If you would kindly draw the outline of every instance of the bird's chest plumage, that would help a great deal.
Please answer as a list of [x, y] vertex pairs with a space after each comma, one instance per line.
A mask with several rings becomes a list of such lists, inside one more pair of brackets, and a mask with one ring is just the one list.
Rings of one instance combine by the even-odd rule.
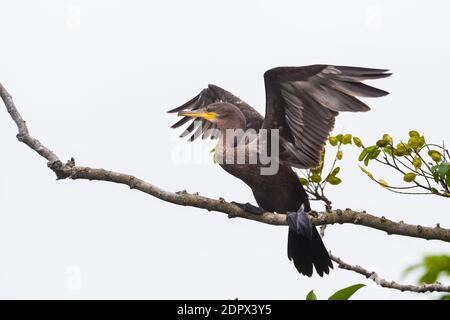
[[220, 166], [226, 171], [236, 177], [242, 180], [252, 188], [256, 187], [263, 182], [267, 182], [273, 179], [266, 176], [261, 176], [261, 170], [262, 166], [257, 157], [257, 148], [254, 143], [242, 144], [235, 146], [226, 145], [221, 138], [215, 148], [215, 157]]
[[[235, 161], [220, 161], [219, 164], [224, 170], [246, 183], [252, 190], [256, 201], [260, 207], [267, 211], [283, 213], [287, 211], [296, 211], [303, 202], [308, 210], [309, 204], [307, 196], [299, 181], [297, 176], [290, 166], [280, 165], [278, 170], [275, 174], [269, 175], [261, 174], [261, 168], [264, 166], [259, 162], [252, 164], [247, 162], [239, 164]], [[232, 159], [236, 160], [236, 153], [243, 151], [235, 147], [228, 147], [218, 144], [216, 147], [216, 157], [219, 153], [223, 159]], [[252, 146], [247, 146], [247, 153], [252, 152]]]

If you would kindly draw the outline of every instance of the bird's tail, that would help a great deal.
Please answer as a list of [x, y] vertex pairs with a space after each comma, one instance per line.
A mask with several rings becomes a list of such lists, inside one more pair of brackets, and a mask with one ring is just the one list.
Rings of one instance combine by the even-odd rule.
[[324, 273], [328, 274], [333, 265], [328, 253], [316, 228], [312, 226], [312, 236], [310, 240], [289, 227], [288, 240], [288, 256], [291, 261], [292, 259], [298, 272], [309, 277], [312, 276], [314, 266], [317, 274], [322, 277]]

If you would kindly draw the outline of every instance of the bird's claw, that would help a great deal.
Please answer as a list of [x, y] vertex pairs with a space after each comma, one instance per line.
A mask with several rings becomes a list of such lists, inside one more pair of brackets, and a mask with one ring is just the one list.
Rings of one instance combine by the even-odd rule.
[[247, 202], [248, 203], [240, 203], [232, 201], [231, 203], [237, 206], [243, 210], [245, 211], [256, 215], [260, 215], [265, 212], [265, 210], [257, 206], [255, 206]]
[[306, 238], [311, 240], [312, 238], [312, 225], [308, 216], [305, 212], [304, 210], [304, 206], [303, 203], [297, 212], [287, 212], [287, 221], [289, 228], [293, 229], [296, 233]]

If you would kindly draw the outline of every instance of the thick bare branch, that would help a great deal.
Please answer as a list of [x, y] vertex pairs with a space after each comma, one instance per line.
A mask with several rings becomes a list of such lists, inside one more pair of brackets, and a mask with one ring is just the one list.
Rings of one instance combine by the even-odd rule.
[[0, 95], [9, 113], [16, 124], [18, 129], [17, 139], [27, 145], [34, 150], [43, 157], [49, 161], [55, 161], [59, 158], [49, 149], [40, 143], [40, 141], [32, 137], [29, 133], [26, 123], [23, 119], [15, 106], [11, 96], [3, 86], [0, 82]]
[[450, 292], [450, 286], [447, 286], [440, 283], [417, 285], [400, 284], [394, 281], [389, 281], [379, 276], [376, 272], [368, 270], [360, 266], [356, 265], [352, 265], [343, 261], [342, 259], [330, 253], [331, 259], [337, 263], [339, 268], [356, 272], [375, 282], [379, 286], [386, 288], [394, 289], [402, 291], [409, 291], [418, 293], [433, 292]]
[[[256, 221], [273, 225], [286, 225], [286, 215], [267, 212], [260, 215], [251, 214], [228, 202], [223, 199], [216, 200], [196, 194], [192, 194], [184, 191], [174, 193], [163, 190], [145, 181], [131, 175], [106, 170], [75, 166], [73, 160], [64, 165], [58, 160], [49, 163], [49, 167], [57, 174], [58, 178], [62, 179], [66, 178], [105, 181], [127, 185], [132, 189], [136, 189], [165, 201], [184, 206], [189, 206], [225, 213], [231, 218], [237, 217]], [[384, 231], [389, 234], [393, 234], [426, 239], [440, 240], [450, 242], [450, 230], [437, 226], [433, 228], [416, 225], [407, 224], [403, 222], [395, 222], [384, 217], [378, 217], [364, 212], [360, 212], [349, 209], [341, 210], [337, 209], [319, 213], [312, 213], [311, 220], [312, 224], [316, 226], [334, 224], [342, 224], [346, 223], [360, 225]]]
[[441, 240], [446, 242], [450, 242], [450, 229], [443, 228], [438, 224], [434, 227], [426, 227], [419, 225], [415, 225], [404, 223], [403, 221], [395, 222], [384, 217], [385, 216], [380, 217], [369, 214], [364, 211], [360, 212], [349, 209], [341, 210], [338, 209], [327, 212], [320, 213], [317, 218], [311, 218], [314, 225], [327, 225], [336, 223], [341, 224], [345, 223], [365, 226], [371, 228], [383, 231], [390, 235], [399, 235], [420, 238], [430, 240]]
[[[0, 82], [0, 95], [4, 102], [8, 111], [18, 128], [19, 132], [17, 136], [18, 140], [24, 143], [47, 160], [48, 167], [56, 173], [58, 179], [82, 179], [112, 182], [126, 185], [133, 189], [141, 191], [164, 201], [185, 206], [189, 206], [225, 213], [231, 218], [238, 217], [273, 225], [287, 225], [285, 215], [267, 212], [260, 215], [255, 215], [247, 212], [221, 198], [218, 200], [209, 198], [196, 194], [191, 194], [185, 191], [175, 192], [168, 192], [132, 175], [94, 168], [76, 166], [73, 158], [64, 164], [58, 156], [36, 139], [31, 136], [25, 122], [16, 108], [10, 95]], [[319, 213], [313, 213], [311, 220], [312, 224], [317, 226], [322, 225], [347, 223], [365, 226], [387, 232], [389, 234], [394, 234], [431, 240], [439, 240], [450, 242], [450, 229], [441, 228], [438, 224], [435, 228], [408, 224], [401, 222], [395, 222], [382, 217], [373, 216], [365, 212], [360, 212], [349, 209], [343, 210], [330, 210]], [[443, 291], [450, 292], [450, 288], [439, 284], [419, 286], [401, 285], [394, 282], [389, 282], [381, 278], [375, 273], [358, 266], [353, 266], [344, 262], [338, 257], [332, 256], [333, 260], [338, 263], [340, 268], [351, 270], [370, 278], [383, 287], [387, 287], [404, 291], [407, 290], [416, 292], [437, 291]]]

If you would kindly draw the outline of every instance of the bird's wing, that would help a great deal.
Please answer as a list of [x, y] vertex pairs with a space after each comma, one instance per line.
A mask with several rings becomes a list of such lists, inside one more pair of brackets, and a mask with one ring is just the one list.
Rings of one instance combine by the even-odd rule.
[[[207, 88], [203, 89], [197, 96], [181, 106], [167, 112], [172, 113], [189, 110], [195, 110], [204, 108], [210, 104], [217, 102], [227, 102], [234, 105], [239, 108], [246, 118], [247, 125], [246, 129], [253, 129], [258, 130], [261, 128], [263, 121], [263, 116], [245, 102], [240, 99], [229, 92], [217, 86], [210, 84]], [[183, 117], [171, 127], [173, 128], [177, 128], [191, 121], [188, 127], [181, 133], [180, 137], [184, 137], [192, 133], [188, 141], [192, 141], [201, 136], [204, 140], [209, 137], [213, 139], [218, 137], [218, 131], [216, 125], [206, 120], [196, 120], [190, 117]]]
[[320, 154], [332, 129], [338, 112], [347, 111], [358, 112], [371, 110], [368, 106], [354, 97], [380, 97], [388, 94], [387, 92], [364, 84], [360, 81], [387, 77], [391, 74], [383, 69], [376, 69], [340, 66], [322, 65], [312, 65], [303, 67], [281, 67], [268, 70], [264, 75], [266, 94], [266, 115], [263, 125], [263, 129], [279, 129], [280, 139], [280, 160], [295, 167], [304, 168], [316, 167], [320, 160]]

